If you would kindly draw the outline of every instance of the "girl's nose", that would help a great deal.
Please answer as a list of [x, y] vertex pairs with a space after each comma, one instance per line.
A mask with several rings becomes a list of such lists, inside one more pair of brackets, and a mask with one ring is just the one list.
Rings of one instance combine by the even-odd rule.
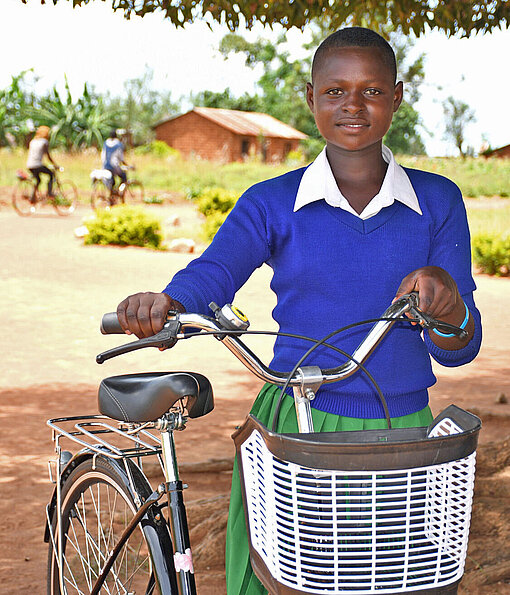
[[343, 111], [348, 113], [353, 114], [357, 113], [363, 110], [364, 105], [363, 104], [362, 98], [357, 95], [353, 94], [348, 94], [345, 99], [342, 106]]

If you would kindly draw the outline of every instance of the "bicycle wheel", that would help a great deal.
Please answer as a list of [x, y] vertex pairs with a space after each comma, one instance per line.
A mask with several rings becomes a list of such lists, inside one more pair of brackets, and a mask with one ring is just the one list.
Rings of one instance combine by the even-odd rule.
[[[53, 542], [50, 538], [48, 558], [48, 595], [65, 595], [90, 593], [106, 560], [137, 509], [129, 485], [128, 478], [108, 460], [99, 456], [95, 460], [87, 459], [78, 465], [65, 480], [62, 489], [62, 572], [63, 591], [61, 587], [58, 566], [58, 538], [55, 519], [52, 524], [56, 550], [55, 556]], [[168, 554], [160, 544], [152, 539], [151, 553], [140, 523], [122, 548], [101, 589], [100, 593], [143, 593], [149, 595], [161, 593], [153, 568], [151, 556], [161, 559]], [[152, 492], [134, 466], [130, 464], [139, 496], [144, 500]]]
[[28, 180], [20, 180], [13, 194], [12, 201], [13, 206], [19, 215], [26, 216], [33, 214], [36, 209], [36, 202], [32, 202], [32, 196], [34, 187], [31, 181], [27, 179]]
[[101, 209], [108, 209], [115, 204], [114, 198], [112, 197], [110, 189], [108, 189], [104, 183], [100, 181], [94, 182], [91, 198], [91, 206], [94, 210]]
[[123, 204], [143, 204], [144, 196], [144, 190], [143, 186], [141, 182], [137, 180], [127, 180], [126, 187], [122, 195], [122, 200], [121, 198]]
[[75, 210], [78, 196], [78, 192], [74, 183], [68, 180], [61, 181], [56, 181], [55, 188], [55, 195], [51, 202], [58, 214], [63, 216], [71, 214]]

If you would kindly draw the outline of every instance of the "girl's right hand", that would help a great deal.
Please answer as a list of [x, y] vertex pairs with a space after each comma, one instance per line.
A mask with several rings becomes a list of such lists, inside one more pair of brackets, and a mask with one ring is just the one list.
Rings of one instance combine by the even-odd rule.
[[162, 293], [145, 292], [132, 295], [123, 300], [117, 307], [117, 313], [119, 321], [126, 334], [134, 334], [140, 339], [154, 335], [162, 329], [167, 317], [168, 310], [176, 310], [180, 312], [185, 312], [185, 308], [181, 303], [174, 300], [166, 294]]

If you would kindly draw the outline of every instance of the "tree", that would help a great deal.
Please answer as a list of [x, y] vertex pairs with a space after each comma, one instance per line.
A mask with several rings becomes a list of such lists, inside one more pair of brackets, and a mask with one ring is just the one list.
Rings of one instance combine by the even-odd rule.
[[0, 90], [0, 146], [5, 146], [12, 143], [20, 145], [25, 143], [30, 133], [30, 129], [27, 124], [24, 114], [28, 106], [32, 104], [34, 100], [33, 94], [28, 91], [26, 79], [31, 70], [26, 70], [17, 75], [12, 76], [10, 86], [4, 89]]
[[[400, 26], [405, 34], [413, 31], [417, 36], [429, 29], [440, 29], [448, 34], [468, 35], [473, 32], [489, 33], [496, 28], [508, 27], [510, 22], [510, 3], [506, 0], [480, 0], [473, 2], [466, 0], [390, 0], [383, 1], [365, 0], [295, 0], [289, 3], [278, 0], [268, 0], [261, 2], [250, 0], [181, 0], [174, 2], [167, 0], [110, 0], [113, 10], [123, 10], [125, 18], [159, 12], [174, 25], [180, 27], [201, 18], [209, 22], [225, 23], [232, 32], [245, 22], [249, 29], [257, 22], [269, 26], [279, 24], [288, 29], [294, 26], [302, 29], [316, 19], [329, 19], [333, 30], [346, 25], [360, 25], [383, 31], [390, 25]], [[87, 4], [92, 0], [72, 0], [74, 7]], [[65, 0], [52, 0], [54, 4]], [[25, 4], [30, 0], [22, 0]]]
[[420, 86], [424, 81], [425, 74], [424, 69], [425, 54], [419, 55], [412, 63], [408, 62], [409, 51], [415, 43], [407, 37], [395, 33], [389, 36], [391, 44], [395, 51], [397, 64], [399, 69], [397, 79], [404, 81], [404, 99], [399, 109], [394, 115], [391, 127], [383, 141], [389, 146], [394, 153], [412, 155], [425, 154], [425, 146], [418, 130], [422, 124], [421, 119], [414, 106], [420, 97]]
[[466, 157], [466, 153], [463, 148], [465, 137], [465, 130], [468, 124], [476, 120], [473, 110], [465, 103], [450, 96], [444, 101], [443, 108], [446, 122], [445, 133], [446, 138], [452, 140], [462, 157]]
[[311, 54], [304, 58], [291, 61], [289, 53], [283, 50], [282, 45], [285, 41], [285, 37], [281, 35], [275, 43], [269, 40], [260, 38], [253, 42], [248, 42], [244, 37], [234, 34], [228, 34], [221, 40], [219, 49], [226, 59], [231, 52], [244, 53], [246, 65], [252, 68], [261, 63], [263, 69], [263, 73], [257, 84], [260, 90], [260, 110], [265, 112], [312, 137], [320, 138], [313, 117], [305, 101], [305, 88], [310, 76], [311, 60]]
[[65, 82], [65, 93], [63, 98], [55, 86], [46, 96], [35, 99], [33, 105], [27, 106], [19, 116], [31, 119], [34, 126], [47, 125], [52, 129], [51, 146], [63, 146], [66, 150], [70, 150], [92, 145], [98, 147], [102, 145], [103, 140], [111, 129], [117, 126], [119, 114], [112, 110], [106, 109], [103, 98], [91, 92], [85, 83], [82, 96], [74, 102], [66, 77]]
[[190, 94], [190, 100], [193, 105], [206, 107], [230, 109], [244, 111], [263, 111], [263, 100], [257, 95], [249, 95], [247, 92], [238, 98], [232, 95], [231, 89], [227, 87], [223, 92], [215, 92], [208, 90], [202, 91], [196, 94]]
[[119, 127], [126, 129], [130, 132], [135, 145], [146, 143], [153, 137], [152, 127], [157, 121], [169, 116], [178, 112], [179, 104], [172, 100], [170, 92], [161, 92], [154, 90], [152, 86], [155, 71], [146, 66], [145, 72], [142, 76], [128, 80], [124, 84], [124, 96], [120, 97], [108, 98], [107, 102], [109, 109], [119, 114]]
[[[260, 64], [263, 68], [263, 73], [257, 84], [261, 94], [250, 96], [246, 94], [238, 100], [233, 97], [228, 89], [222, 93], [203, 92], [192, 98], [204, 101], [200, 105], [246, 110], [263, 111], [307, 134], [312, 139], [321, 139], [312, 115], [306, 103], [305, 96], [306, 82], [310, 80], [310, 74], [312, 55], [311, 50], [329, 32], [323, 23], [323, 27], [315, 26], [312, 41], [303, 47], [310, 52], [306, 57], [292, 61], [282, 45], [285, 41], [285, 36], [280, 36], [276, 42], [260, 38], [253, 42], [248, 42], [244, 37], [234, 34], [228, 34], [222, 38], [219, 49], [226, 59], [231, 52], [245, 54], [245, 64], [252, 68]], [[424, 80], [424, 55], [420, 55], [416, 60], [409, 64], [406, 57], [412, 44], [406, 37], [394, 35], [391, 43], [396, 49], [397, 58], [401, 71], [399, 75], [409, 89], [407, 99], [396, 114], [391, 128], [386, 136], [385, 141], [395, 153], [420, 154], [425, 153], [425, 147], [419, 133], [420, 117], [413, 106], [420, 97], [419, 85]], [[324, 145], [311, 142], [313, 146], [308, 153], [311, 158]]]

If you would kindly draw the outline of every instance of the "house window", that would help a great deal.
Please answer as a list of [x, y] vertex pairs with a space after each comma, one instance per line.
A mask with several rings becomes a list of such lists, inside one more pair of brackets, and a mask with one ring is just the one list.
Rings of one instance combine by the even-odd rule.
[[245, 157], [249, 155], [249, 149], [250, 145], [249, 140], [245, 139], [243, 139], [241, 143], [241, 154], [244, 158]]

